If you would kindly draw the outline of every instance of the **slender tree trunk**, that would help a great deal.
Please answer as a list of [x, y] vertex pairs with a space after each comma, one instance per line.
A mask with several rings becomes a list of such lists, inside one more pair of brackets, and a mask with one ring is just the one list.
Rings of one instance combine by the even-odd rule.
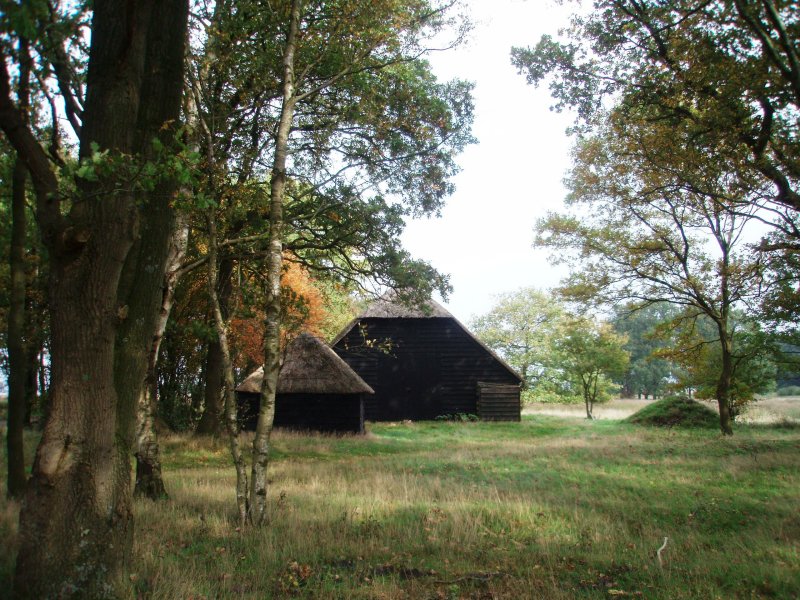
[[723, 435], [733, 435], [730, 392], [732, 387], [733, 371], [732, 345], [727, 331], [722, 331], [727, 328], [721, 328], [721, 343], [722, 365], [716, 389], [716, 394], [720, 416], [720, 428]]
[[28, 360], [24, 338], [26, 282], [25, 265], [26, 214], [25, 201], [25, 186], [28, 172], [22, 161], [17, 158], [12, 177], [12, 225], [10, 255], [10, 267], [11, 283], [9, 292], [10, 302], [8, 317], [8, 350], [9, 372], [8, 381], [9, 387], [8, 406], [7, 441], [8, 471], [7, 476], [7, 493], [9, 497], [21, 497], [25, 489], [26, 481], [23, 435], [26, 411], [26, 384], [28, 373]]
[[[205, 404], [204, 412], [196, 429], [196, 433], [200, 434], [217, 436], [222, 432], [224, 408], [224, 362], [223, 351], [220, 340], [214, 340], [209, 343], [208, 347], [205, 374], [204, 400]], [[233, 289], [231, 278], [233, 274], [234, 262], [229, 259], [222, 259], [217, 270], [217, 282], [215, 290], [215, 295], [222, 311], [223, 321], [227, 323], [229, 316], [229, 304]], [[214, 140], [209, 140], [210, 144]]]
[[38, 378], [38, 403], [40, 414], [39, 429], [41, 429], [46, 421], [50, 410], [49, 377], [49, 365], [47, 362], [47, 355], [43, 347], [39, 355]]
[[716, 321], [719, 337], [722, 363], [716, 391], [720, 417], [720, 428], [723, 435], [733, 435], [731, 407], [731, 392], [734, 368], [732, 352], [733, 348], [732, 336], [729, 330], [729, 318], [731, 305], [729, 288], [730, 266], [730, 246], [727, 240], [718, 240], [723, 253], [720, 285], [721, 296], [720, 313]]
[[[217, 436], [222, 432], [224, 407], [223, 402], [224, 360], [220, 340], [213, 340], [208, 343], [204, 375], [204, 410], [195, 430], [196, 434]], [[231, 279], [233, 271], [233, 260], [224, 259], [214, 265], [216, 286], [213, 293], [222, 313], [223, 322], [228, 323], [228, 303], [233, 290]], [[210, 189], [215, 190], [214, 172], [216, 163], [214, 149], [215, 139], [208, 124], [196, 108], [200, 95], [200, 89], [193, 89], [190, 112], [205, 136], [206, 159], [211, 172]], [[210, 28], [218, 26], [220, 19], [229, 12], [230, 8], [226, 2], [218, 1], [215, 6]], [[207, 80], [209, 76], [209, 71], [216, 58], [210, 44], [206, 49], [206, 56], [200, 77]], [[233, 227], [233, 231], [238, 231], [245, 225], [244, 220]]]
[[[27, 225], [25, 201], [28, 170], [18, 152], [12, 175], [11, 196], [11, 211], [12, 223], [9, 259], [10, 279], [7, 339], [9, 370], [8, 378], [9, 392], [8, 399], [7, 446], [8, 469], [7, 476], [7, 496], [14, 498], [21, 497], [25, 489], [26, 481], [23, 433], [26, 411], [26, 387], [28, 372], [27, 350], [25, 340], [26, 277], [25, 256]], [[30, 57], [27, 41], [23, 38], [19, 43], [20, 70], [18, 96], [20, 107], [27, 111], [29, 104]]]
[[277, 383], [280, 365], [279, 359], [281, 299], [280, 295], [283, 241], [283, 202], [286, 179], [286, 166], [288, 154], [288, 142], [293, 120], [295, 104], [294, 89], [294, 61], [299, 23], [301, 0], [293, 0], [283, 59], [283, 86], [281, 111], [277, 134], [271, 181], [270, 206], [270, 233], [268, 257], [267, 298], [265, 309], [264, 370], [260, 399], [259, 415], [253, 445], [253, 458], [249, 510], [249, 521], [257, 526], [266, 522], [267, 476], [271, 432], [274, 418]]
[[147, 498], [154, 501], [168, 499], [168, 494], [163, 480], [160, 459], [160, 450], [155, 429], [157, 388], [156, 371], [148, 368], [148, 374], [145, 385], [141, 392], [137, 408], [138, 412], [137, 417], [136, 448], [135, 456], [136, 460], [136, 477], [134, 489], [134, 496]]
[[593, 420], [593, 403], [591, 399], [590, 382], [584, 379], [582, 383], [587, 419]]
[[204, 404], [202, 415], [195, 430], [195, 434], [217, 436], [220, 432], [223, 423], [222, 390], [223, 385], [222, 378], [222, 351], [218, 340], [208, 341], [205, 368], [205, 383], [203, 393]]
[[179, 215], [170, 241], [162, 292], [162, 301], [155, 332], [150, 348], [145, 383], [138, 401], [138, 407], [136, 441], [136, 481], [134, 489], [134, 496], [142, 496], [153, 500], [166, 499], [168, 495], [163, 480], [160, 459], [160, 452], [155, 428], [158, 389], [157, 372], [157, 364], [160, 348], [172, 308], [175, 290], [179, 277], [179, 269], [185, 255], [188, 243], [188, 222], [184, 215]]
[[[223, 350], [219, 340], [212, 340], [208, 345], [205, 371], [204, 402], [204, 411], [195, 432], [199, 434], [218, 436], [222, 433], [224, 410], [224, 363]], [[233, 291], [232, 278], [234, 267], [234, 261], [228, 258], [224, 258], [218, 262], [216, 295], [225, 324], [229, 319], [229, 304]], [[228, 235], [233, 235], [240, 230], [244, 222], [232, 228]], [[208, 141], [213, 144], [213, 139]]]
[[239, 434], [240, 430], [237, 412], [233, 366], [230, 353], [227, 334], [228, 330], [226, 320], [223, 314], [218, 294], [217, 243], [216, 218], [210, 210], [207, 218], [209, 233], [208, 273], [208, 289], [210, 297], [215, 328], [218, 337], [224, 382], [219, 392], [224, 395], [225, 423], [232, 457], [236, 472], [236, 495], [239, 527], [243, 527], [246, 523], [248, 511], [248, 482], [245, 458], [241, 449]]
[[[97, 182], [78, 181], [80, 190], [65, 219], [58, 212], [56, 185], [42, 167], [41, 155], [33, 151], [28, 164], [38, 191], [39, 217], [52, 262], [50, 293], [52, 345], [51, 405], [20, 516], [20, 543], [15, 576], [15, 594], [19, 597], [115, 597], [114, 587], [125, 568], [132, 541], [130, 454], [134, 428], [136, 399], [144, 382], [148, 342], [152, 337], [159, 296], [152, 293], [151, 278], [161, 283], [165, 246], [157, 247], [170, 197], [166, 183], [150, 197], [145, 210], [139, 210], [143, 199], [132, 193], [118, 172], [100, 176]], [[150, 143], [149, 134], [177, 118], [182, 84], [183, 53], [188, 7], [184, 0], [147, 1], [95, 0], [91, 47], [81, 137], [81, 158], [89, 158], [95, 144], [112, 154], [138, 155]], [[4, 128], [8, 136], [29, 150], [24, 134]]]
[[28, 340], [26, 362], [27, 360], [27, 368], [25, 386], [25, 405], [24, 426], [29, 429], [32, 425], [33, 411], [39, 408], [39, 387], [40, 379], [39, 374], [41, 347], [41, 343], [38, 338], [34, 344], [34, 340]]

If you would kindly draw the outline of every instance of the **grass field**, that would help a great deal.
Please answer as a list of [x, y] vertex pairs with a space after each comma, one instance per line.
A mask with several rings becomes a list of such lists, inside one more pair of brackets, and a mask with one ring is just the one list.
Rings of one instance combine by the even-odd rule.
[[[793, 422], [800, 423], [800, 397], [794, 396], [779, 397], [773, 396], [762, 398], [745, 408], [744, 414], [739, 417], [738, 421], [746, 423], [768, 424], [772, 423]], [[595, 405], [593, 413], [595, 418], [620, 420], [624, 419], [643, 408], [651, 404], [654, 400], [648, 400], [625, 398]], [[531, 403], [523, 410], [526, 415], [546, 415], [568, 417], [585, 417], [585, 409], [583, 404], [573, 404]], [[716, 401], [701, 401], [701, 403], [718, 412]]]
[[[788, 424], [738, 426], [734, 438], [725, 439], [715, 432], [648, 429], [608, 419], [591, 422], [579, 418], [533, 415], [516, 424], [462, 423], [373, 424], [365, 437], [337, 437], [276, 433], [270, 492], [271, 525], [259, 530], [234, 530], [233, 471], [225, 444], [176, 436], [163, 440], [165, 479], [171, 498], [166, 504], [139, 500], [133, 569], [120, 591], [127, 598], [408, 598], [412, 599], [499, 598], [799, 598], [800, 586], [800, 428]], [[0, 539], [9, 540], [0, 559], [0, 594], [9, 587], [17, 506], [2, 499]], [[657, 550], [668, 540], [659, 564]]]

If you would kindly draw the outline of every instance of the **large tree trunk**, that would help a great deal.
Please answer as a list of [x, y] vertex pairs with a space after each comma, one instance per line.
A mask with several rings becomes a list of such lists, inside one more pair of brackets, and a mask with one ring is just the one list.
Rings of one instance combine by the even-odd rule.
[[[58, 215], [53, 183], [46, 175], [40, 182], [38, 214], [52, 262], [50, 289], [51, 323], [51, 404], [20, 517], [20, 543], [15, 576], [15, 594], [20, 597], [111, 597], [131, 551], [132, 535], [130, 453], [134, 429], [136, 400], [144, 380], [148, 346], [157, 312], [166, 246], [161, 240], [169, 234], [170, 184], [160, 185], [143, 207], [144, 198], [132, 191], [119, 167], [110, 174], [100, 173], [97, 182], [78, 181], [80, 191], [65, 220]], [[188, 7], [185, 0], [146, 1], [96, 0], [94, 10], [86, 99], [81, 135], [81, 158], [89, 158], [95, 146], [113, 156], [141, 154], [150, 144], [151, 134], [178, 117], [182, 84], [183, 53]], [[39, 175], [41, 165], [34, 159], [28, 168]], [[3, 127], [10, 139], [18, 134]]]
[[[26, 209], [26, 186], [28, 171], [22, 158], [18, 153], [12, 174], [11, 199], [12, 226], [9, 259], [10, 276], [9, 305], [7, 332], [8, 363], [9, 367], [8, 382], [7, 457], [8, 461], [7, 484], [7, 496], [15, 498], [22, 497], [26, 484], [23, 433], [26, 414], [26, 384], [28, 376], [27, 348], [25, 342], [25, 319], [26, 285], [25, 253], [27, 228]], [[28, 81], [30, 76], [30, 59], [27, 41], [22, 39], [19, 45], [20, 69], [18, 95], [20, 106], [24, 111], [29, 105]]]
[[283, 241], [283, 202], [286, 179], [286, 169], [289, 135], [291, 131], [295, 107], [294, 64], [301, 0], [293, 0], [283, 59], [283, 94], [271, 179], [270, 210], [270, 237], [269, 242], [266, 304], [265, 308], [264, 371], [260, 397], [260, 408], [253, 445], [253, 457], [249, 509], [249, 521], [255, 525], [262, 525], [266, 520], [267, 480], [270, 440], [275, 410], [275, 401], [280, 364], [279, 360], [281, 300], [280, 295]]

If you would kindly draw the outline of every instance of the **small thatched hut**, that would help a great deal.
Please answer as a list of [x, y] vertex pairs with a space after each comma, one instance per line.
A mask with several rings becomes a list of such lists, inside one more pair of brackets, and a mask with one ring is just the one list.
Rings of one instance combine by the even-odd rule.
[[372, 304], [343, 330], [332, 344], [333, 348], [376, 392], [364, 400], [366, 417], [370, 421], [428, 420], [443, 416], [467, 413], [476, 415], [483, 420], [519, 421], [521, 412], [520, 397], [521, 377], [442, 306], [431, 299], [425, 306], [409, 307], [399, 302], [393, 294], [388, 294]]
[[[307, 333], [303, 333], [288, 344], [279, 376], [275, 409], [274, 426], [303, 430], [364, 433], [364, 395], [374, 393], [371, 387], [367, 384], [329, 347], [319, 339]], [[242, 382], [236, 389], [239, 414], [244, 430], [255, 430], [258, 415], [263, 368], [259, 368]]]

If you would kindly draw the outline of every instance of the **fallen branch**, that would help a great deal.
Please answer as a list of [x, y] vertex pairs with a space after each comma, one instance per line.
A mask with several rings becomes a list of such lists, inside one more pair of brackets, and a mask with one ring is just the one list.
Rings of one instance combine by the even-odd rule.
[[659, 565], [659, 566], [663, 571], [663, 567], [662, 552], [666, 549], [668, 542], [668, 537], [665, 537], [662, 545], [657, 551], [657, 558]]
[[503, 577], [507, 576], [507, 573], [499, 572], [491, 572], [487, 573], [476, 573], [468, 574], [458, 578], [449, 580], [435, 580], [435, 584], [450, 585], [460, 583], [467, 581], [487, 581], [496, 577]]

